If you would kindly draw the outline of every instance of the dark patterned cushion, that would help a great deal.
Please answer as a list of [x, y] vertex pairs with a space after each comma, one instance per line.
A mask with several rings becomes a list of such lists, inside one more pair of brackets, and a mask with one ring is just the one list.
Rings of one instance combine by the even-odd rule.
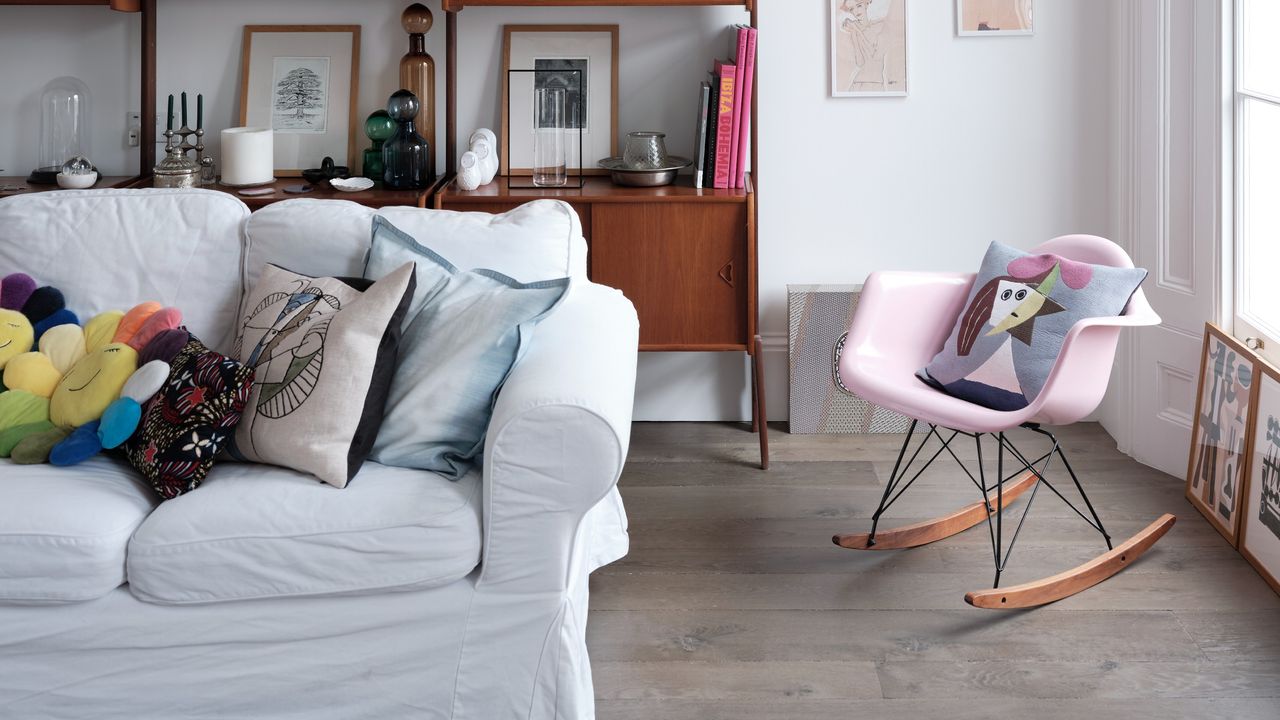
[[163, 387], [144, 407], [140, 428], [124, 447], [130, 463], [144, 475], [161, 498], [168, 499], [196, 488], [203, 480], [212, 466], [216, 455], [235, 432], [252, 388], [253, 370], [230, 358], [210, 350], [193, 336], [171, 363], [171, 371]]

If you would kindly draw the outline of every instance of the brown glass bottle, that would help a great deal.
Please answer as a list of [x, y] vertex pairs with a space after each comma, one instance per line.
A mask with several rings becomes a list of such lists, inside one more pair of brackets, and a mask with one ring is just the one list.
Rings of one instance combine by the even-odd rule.
[[417, 96], [421, 105], [417, 120], [418, 133], [426, 140], [430, 149], [428, 160], [428, 176], [433, 180], [436, 176], [435, 158], [436, 142], [436, 124], [435, 61], [425, 50], [425, 35], [434, 23], [430, 9], [420, 3], [414, 3], [406, 8], [401, 17], [402, 26], [409, 35], [409, 52], [402, 57], [399, 67], [400, 88], [408, 90]]

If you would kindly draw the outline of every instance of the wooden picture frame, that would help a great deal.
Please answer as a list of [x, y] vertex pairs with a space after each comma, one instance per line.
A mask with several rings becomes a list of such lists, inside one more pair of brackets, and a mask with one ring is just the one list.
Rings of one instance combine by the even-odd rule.
[[1211, 323], [1206, 323], [1188, 463], [1185, 495], [1194, 507], [1235, 547], [1239, 546], [1240, 510], [1244, 496], [1249, 460], [1246, 445], [1255, 424], [1254, 387], [1259, 370], [1256, 356], [1232, 336]]
[[[1034, 0], [956, 0], [956, 34], [960, 37], [1013, 37], [1034, 35]], [[991, 14], [991, 24], [982, 22], [981, 14], [984, 10]]]
[[[504, 25], [503, 42], [500, 173], [504, 176], [527, 176], [532, 174], [531, 162], [525, 160], [525, 147], [513, 133], [510, 78], [511, 69], [538, 70], [538, 67], [523, 67], [531, 58], [541, 54], [550, 61], [571, 59], [587, 69], [585, 82], [587, 96], [584, 104], [588, 114], [583, 132], [582, 158], [569, 158], [569, 168], [580, 164], [583, 175], [607, 175], [608, 171], [596, 166], [599, 160], [620, 154], [618, 126], [619, 60], [619, 26], [615, 24], [563, 24], [559, 25]], [[596, 46], [569, 53], [574, 35], [582, 35]], [[608, 109], [607, 137], [592, 128], [599, 127], [599, 111]], [[608, 72], [602, 75], [593, 69], [606, 54], [610, 66]], [[541, 49], [522, 35], [544, 35]], [[603, 90], [607, 81], [608, 102], [594, 100]], [[607, 53], [599, 47], [606, 35], [610, 46]]]
[[[361, 127], [358, 118], [359, 69], [361, 27], [357, 25], [246, 25], [243, 31], [240, 88], [240, 125], [273, 128], [274, 173], [278, 176], [299, 176], [304, 168], [319, 167], [324, 157], [329, 156], [353, 169], [358, 168], [360, 151], [357, 134]], [[287, 95], [280, 83], [295, 78], [300, 91]], [[307, 109], [320, 111], [308, 114]]]
[[1255, 418], [1246, 452], [1249, 462], [1242, 498], [1239, 550], [1276, 592], [1280, 594], [1280, 370], [1264, 360], [1258, 359], [1251, 403]]

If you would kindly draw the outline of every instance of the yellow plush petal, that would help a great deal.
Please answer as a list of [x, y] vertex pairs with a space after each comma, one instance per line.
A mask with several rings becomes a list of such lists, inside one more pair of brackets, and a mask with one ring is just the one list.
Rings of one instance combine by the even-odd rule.
[[134, 349], [123, 343], [112, 343], [88, 354], [67, 373], [57, 385], [50, 402], [50, 418], [55, 425], [65, 428], [75, 428], [99, 418], [109, 405], [117, 398], [128, 379], [137, 369], [138, 354]]
[[84, 328], [86, 352], [92, 352], [110, 343], [115, 334], [124, 315], [122, 311], [114, 310], [99, 314], [87, 322]]
[[33, 327], [27, 318], [20, 313], [12, 310], [0, 309], [0, 368], [4, 368], [10, 359], [31, 350], [34, 337]]
[[49, 329], [42, 335], [39, 341], [39, 351], [50, 358], [53, 364], [60, 374], [69, 371], [73, 365], [86, 355], [86, 347], [84, 331], [79, 326], [72, 324], [64, 324]]
[[57, 384], [62, 375], [47, 356], [38, 352], [28, 352], [13, 358], [6, 364], [3, 377], [5, 386], [11, 390], [23, 390], [43, 398], [48, 398], [52, 395]]

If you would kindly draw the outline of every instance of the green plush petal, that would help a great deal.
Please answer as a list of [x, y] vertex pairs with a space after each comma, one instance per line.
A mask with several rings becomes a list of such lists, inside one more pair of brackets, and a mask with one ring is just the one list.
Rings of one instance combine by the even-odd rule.
[[0, 431], [0, 458], [6, 458], [10, 457], [14, 449], [22, 440], [31, 435], [45, 432], [54, 428], [53, 424], [47, 420], [24, 425]]
[[38, 464], [46, 462], [53, 447], [64, 440], [70, 434], [70, 430], [54, 427], [43, 432], [27, 436], [12, 449], [11, 458], [16, 464]]
[[24, 390], [12, 390], [0, 394], [0, 431], [49, 419], [49, 400]]

